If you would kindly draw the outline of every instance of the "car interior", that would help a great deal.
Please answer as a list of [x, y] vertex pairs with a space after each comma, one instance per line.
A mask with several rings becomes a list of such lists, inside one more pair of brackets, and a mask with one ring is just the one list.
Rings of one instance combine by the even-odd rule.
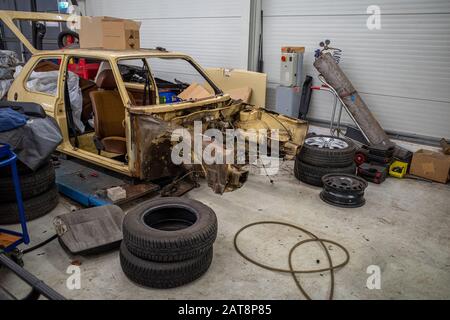
[[122, 155], [126, 154], [126, 143], [124, 122], [125, 118], [125, 112], [124, 105], [120, 96], [113, 73], [109, 68], [100, 72], [97, 78], [96, 85], [98, 90], [90, 91], [89, 95], [92, 103], [95, 135], [93, 139], [99, 154], [103, 151]]
[[[126, 162], [126, 156], [127, 150], [125, 132], [125, 111], [124, 104], [118, 91], [117, 83], [113, 73], [107, 61], [74, 57], [70, 59], [68, 67], [69, 72], [75, 72], [79, 77], [79, 84], [82, 96], [82, 107], [81, 120], [85, 126], [84, 132], [80, 132], [71, 125], [71, 116], [70, 111], [67, 116], [68, 122], [69, 132], [72, 144], [80, 149], [122, 162]], [[67, 98], [68, 94], [66, 91], [66, 112], [74, 102]], [[134, 102], [134, 97], [132, 93], [128, 93], [133, 104]]]
[[[64, 93], [70, 140], [73, 145], [82, 150], [126, 163], [127, 159], [126, 155], [127, 151], [125, 132], [125, 107], [118, 90], [117, 83], [108, 61], [74, 56], [69, 59], [67, 71], [78, 76], [78, 82], [81, 93], [82, 105], [80, 120], [84, 126], [84, 130], [80, 130], [75, 124], [74, 113], [74, 102], [66, 81]], [[176, 103], [184, 100], [177, 97], [193, 83], [203, 81], [206, 87], [210, 88], [201, 75], [185, 72], [158, 71], [158, 66], [150, 73], [144, 59], [127, 59], [118, 62], [118, 67], [131, 102], [132, 106], [139, 106]], [[59, 70], [61, 61], [51, 63], [47, 61], [39, 64], [34, 71], [44, 72]]]

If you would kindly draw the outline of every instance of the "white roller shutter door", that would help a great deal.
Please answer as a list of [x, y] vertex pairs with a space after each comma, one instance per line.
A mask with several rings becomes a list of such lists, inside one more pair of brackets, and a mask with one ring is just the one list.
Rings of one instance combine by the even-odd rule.
[[171, 51], [180, 51], [192, 56], [204, 67], [247, 68], [248, 39], [248, 24], [250, 5], [249, 0], [230, 0], [226, 1], [214, 0], [198, 0], [194, 1], [172, 0], [161, 1], [157, 0], [86, 0], [86, 11], [88, 15], [122, 17], [141, 21], [141, 46], [146, 48], [163, 47]]
[[[360, 0], [319, 0], [315, 1], [293, 0], [262, 0], [264, 13], [264, 66], [269, 78], [268, 105], [275, 105], [275, 89], [279, 82], [280, 48], [286, 45], [305, 45], [307, 51], [305, 55], [305, 72], [315, 78], [315, 84], [318, 84], [317, 73], [313, 67], [314, 52], [319, 42], [329, 38], [335, 46], [343, 50], [341, 66], [386, 130], [407, 135], [438, 138], [450, 136], [450, 0], [380, 0], [376, 1]], [[332, 99], [328, 93], [313, 93], [310, 118], [325, 120], [330, 120]], [[366, 26], [368, 15], [366, 11], [369, 5], [378, 5], [381, 10], [381, 30], [369, 30]]]

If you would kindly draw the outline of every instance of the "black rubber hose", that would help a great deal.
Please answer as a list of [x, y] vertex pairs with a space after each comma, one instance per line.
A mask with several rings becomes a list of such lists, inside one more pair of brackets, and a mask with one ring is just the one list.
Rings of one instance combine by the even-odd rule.
[[[298, 288], [305, 297], [306, 299], [311, 300], [311, 298], [304, 289], [301, 284], [298, 275], [304, 273], [316, 273], [330, 271], [330, 278], [331, 282], [329, 300], [333, 299], [335, 283], [334, 278], [334, 270], [338, 269], [346, 265], [349, 261], [350, 255], [347, 249], [337, 242], [325, 239], [321, 239], [311, 232], [301, 227], [288, 223], [273, 221], [262, 221], [249, 224], [240, 229], [236, 234], [234, 238], [234, 246], [236, 250], [243, 258], [260, 267], [271, 271], [291, 274]], [[289, 256], [289, 269], [284, 269], [268, 266], [249, 257], [241, 251], [237, 244], [238, 237], [244, 230], [257, 225], [263, 225], [265, 224], [272, 224], [285, 226], [296, 229], [309, 235], [312, 239], [307, 239], [299, 242], [290, 249]], [[309, 242], [319, 242], [324, 250], [328, 261], [329, 266], [328, 268], [304, 270], [294, 270], [292, 263], [292, 258], [293, 254], [297, 248]], [[335, 245], [343, 250], [346, 256], [345, 261], [337, 265], [333, 265], [332, 259], [328, 249], [325, 244], [326, 243]]]
[[59, 236], [56, 234], [46, 240], [30, 248], [28, 248], [22, 251], [23, 254], [26, 254], [36, 250], [40, 248], [54, 240]]

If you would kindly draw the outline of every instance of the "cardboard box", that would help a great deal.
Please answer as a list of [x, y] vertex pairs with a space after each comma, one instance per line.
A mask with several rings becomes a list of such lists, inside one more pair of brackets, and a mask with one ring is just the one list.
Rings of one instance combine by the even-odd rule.
[[178, 95], [179, 98], [183, 100], [195, 100], [207, 98], [212, 96], [212, 94], [201, 85], [196, 83], [192, 83], [191, 85]]
[[241, 88], [231, 89], [226, 92], [231, 96], [232, 99], [236, 100], [240, 100], [243, 102], [248, 104], [252, 95], [252, 89], [249, 87], [243, 87]]
[[140, 49], [140, 29], [141, 23], [136, 21], [102, 16], [104, 17], [85, 17], [81, 17], [79, 34], [80, 38], [80, 48], [88, 49], [89, 48], [94, 48], [116, 50]]
[[450, 156], [446, 155], [442, 153], [421, 149], [414, 153], [411, 165], [410, 172], [413, 175], [421, 177], [438, 182], [445, 183], [449, 182], [450, 160]]
[[304, 53], [305, 51], [305, 47], [292, 47], [288, 46], [286, 47], [282, 47], [281, 50], [282, 53]]
[[[266, 74], [244, 70], [217, 68], [207, 68], [206, 71], [208, 75], [211, 79], [223, 92], [228, 93], [232, 90], [247, 87], [251, 88], [252, 92], [248, 103], [255, 106], [264, 107], [266, 106], [267, 76]], [[208, 88], [207, 83], [204, 87]]]

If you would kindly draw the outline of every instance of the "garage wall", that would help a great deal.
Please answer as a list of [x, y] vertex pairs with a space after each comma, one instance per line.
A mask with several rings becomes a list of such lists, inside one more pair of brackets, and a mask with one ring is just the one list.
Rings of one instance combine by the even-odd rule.
[[248, 23], [250, 8], [250, 0], [198, 0], [194, 1], [172, 0], [161, 1], [157, 0], [86, 0], [86, 14], [91, 15], [104, 15], [120, 17], [138, 20], [142, 22], [141, 33], [141, 46], [149, 48], [160, 46], [172, 51], [181, 51], [194, 57], [203, 67], [247, 68], [248, 38]]
[[[305, 57], [305, 73], [316, 78], [317, 74], [312, 65], [314, 60], [313, 53], [319, 42], [328, 38], [332, 40], [332, 44], [343, 49], [342, 67], [386, 130], [410, 136], [430, 138], [450, 137], [450, 0], [379, 0], [375, 2], [368, 0], [319, 0], [315, 1], [297, 0], [261, 0], [264, 13], [264, 66], [269, 78], [267, 107], [275, 106], [275, 89], [279, 82], [279, 51], [283, 45], [305, 45], [307, 50]], [[250, 0], [239, 1], [201, 0], [192, 1], [172, 0], [165, 1], [151, 0], [86, 0], [86, 12], [90, 15], [109, 15], [142, 20], [142, 41], [144, 47], [164, 46], [169, 50], [180, 51], [190, 54], [205, 67], [247, 68]], [[310, 118], [325, 121], [330, 119], [332, 98], [326, 93], [321, 92], [313, 95]], [[381, 8], [381, 30], [367, 30], [367, 6], [374, 4]]]
[[[317, 73], [312, 65], [314, 58], [314, 52], [321, 40], [330, 39], [333, 45], [343, 50], [343, 57], [340, 64], [382, 125], [387, 130], [406, 134], [437, 138], [450, 136], [450, 0], [379, 0], [375, 2], [364, 0], [319, 0], [315, 1], [281, 0], [275, 1], [263, 0], [262, 6], [264, 11], [264, 59], [269, 81], [268, 98], [269, 104], [275, 105], [275, 88], [279, 82], [280, 48], [285, 45], [306, 45], [305, 72], [317, 79]], [[332, 99], [327, 93], [322, 92], [313, 95], [310, 118], [325, 120], [330, 120]], [[369, 30], [366, 26], [367, 6], [377, 4], [381, 9], [381, 30]]]
[[[20, 58], [22, 54], [20, 43], [14, 34], [5, 26], [0, 21], [0, 29], [1, 27], [4, 38], [2, 39], [5, 49], [16, 51]], [[29, 1], [0, 0], [0, 10], [8, 10], [12, 11], [16, 10], [21, 11], [31, 11], [31, 5]], [[54, 50], [58, 48], [57, 41], [57, 37], [60, 31], [60, 27], [47, 26], [47, 32], [43, 42], [44, 49]], [[37, 11], [42, 12], [58, 12], [57, 1], [55, 0], [40, 0], [36, 2]], [[32, 31], [31, 24], [22, 21], [21, 25], [22, 31], [27, 38], [32, 42]], [[25, 48], [25, 59], [29, 58], [30, 54]]]

